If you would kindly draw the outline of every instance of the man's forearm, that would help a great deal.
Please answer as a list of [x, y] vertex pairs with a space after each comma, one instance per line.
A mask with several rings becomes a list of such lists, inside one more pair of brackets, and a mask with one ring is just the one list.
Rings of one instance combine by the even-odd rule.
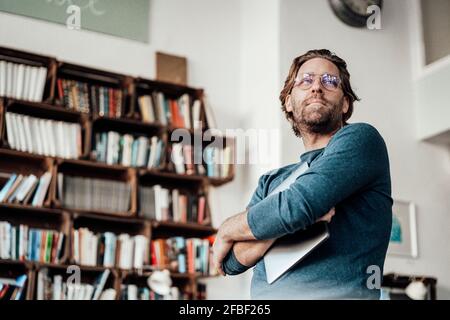
[[275, 241], [277, 239], [272, 239], [268, 240], [262, 240], [244, 241], [236, 242], [233, 247], [233, 251], [236, 258], [240, 263], [247, 267], [251, 267], [255, 265], [265, 254]]
[[241, 241], [256, 240], [248, 224], [247, 219], [247, 210], [243, 212], [229, 218], [223, 223], [219, 230], [220, 236], [224, 238], [224, 240], [229, 241]]

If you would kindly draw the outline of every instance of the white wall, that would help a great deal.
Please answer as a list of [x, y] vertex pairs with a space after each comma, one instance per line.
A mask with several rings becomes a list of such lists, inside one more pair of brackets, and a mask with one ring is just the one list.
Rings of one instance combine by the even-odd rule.
[[[417, 206], [419, 257], [414, 259], [388, 257], [385, 266], [385, 272], [395, 271], [400, 273], [430, 275], [438, 278], [438, 297], [450, 299], [450, 251], [446, 246], [449, 240], [450, 213], [450, 179], [448, 150], [416, 141], [412, 90], [413, 86], [411, 70], [408, 16], [409, 0], [385, 1], [382, 16], [382, 30], [354, 29], [343, 24], [334, 16], [326, 0], [312, 1], [282, 0], [281, 9], [281, 78], [285, 78], [293, 58], [313, 48], [329, 48], [347, 61], [355, 91], [363, 100], [355, 105], [355, 112], [350, 122], [367, 122], [376, 126], [384, 138], [388, 147], [390, 158], [393, 193], [394, 198], [413, 201]], [[294, 162], [302, 150], [301, 141], [295, 138], [284, 120], [282, 156], [282, 163]]]

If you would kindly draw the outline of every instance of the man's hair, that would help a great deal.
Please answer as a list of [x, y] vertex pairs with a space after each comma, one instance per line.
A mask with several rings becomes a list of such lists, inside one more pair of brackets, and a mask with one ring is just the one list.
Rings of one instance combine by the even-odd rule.
[[294, 59], [289, 71], [289, 73], [285, 81], [284, 87], [281, 92], [279, 97], [282, 105], [281, 109], [285, 114], [286, 118], [290, 121], [293, 121], [293, 116], [292, 112], [288, 112], [285, 105], [287, 96], [290, 94], [294, 86], [295, 79], [300, 68], [306, 61], [315, 58], [322, 58], [328, 60], [334, 64], [338, 69], [344, 96], [348, 98], [349, 105], [349, 109], [343, 116], [343, 123], [346, 124], [346, 122], [351, 116], [353, 112], [353, 105], [354, 101], [359, 101], [360, 99], [354, 92], [350, 83], [350, 75], [347, 69], [347, 65], [345, 61], [333, 53], [326, 49], [320, 49], [318, 50], [311, 50], [300, 56]]

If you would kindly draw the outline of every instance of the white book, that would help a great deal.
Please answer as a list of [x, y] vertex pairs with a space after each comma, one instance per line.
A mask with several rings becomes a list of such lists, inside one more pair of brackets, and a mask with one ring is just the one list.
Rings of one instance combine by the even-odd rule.
[[16, 98], [16, 88], [17, 84], [16, 81], [18, 73], [18, 69], [19, 65], [15, 63], [14, 63], [12, 69], [11, 87], [10, 97], [12, 98]]
[[13, 87], [13, 74], [14, 64], [10, 62], [7, 62], [6, 73], [6, 93], [6, 97], [12, 97]]
[[25, 134], [26, 151], [30, 152], [31, 153], [35, 152], [34, 150], [32, 134], [31, 132], [30, 117], [28, 116], [23, 116], [22, 119], [23, 119], [23, 123]]
[[22, 99], [25, 100], [27, 99], [29, 95], [30, 85], [31, 69], [32, 67], [28, 65], [25, 65], [24, 76], [24, 82], [22, 95]]
[[54, 157], [57, 156], [56, 143], [55, 131], [53, 130], [54, 122], [54, 121], [46, 119], [45, 121], [44, 119], [46, 134], [46, 138], [48, 142], [49, 154], [49, 155]]
[[38, 130], [37, 135], [38, 135], [40, 140], [41, 140], [42, 146], [42, 154], [47, 156], [51, 154], [50, 153], [49, 141], [47, 137], [46, 128], [46, 124], [45, 120], [37, 118], [36, 118]]
[[161, 193], [162, 187], [159, 185], [154, 185], [152, 189], [155, 194], [154, 198], [155, 200], [155, 217], [157, 221], [161, 221], [162, 219], [162, 198]]
[[41, 176], [40, 181], [36, 193], [33, 199], [32, 204], [34, 206], [42, 206], [44, 202], [50, 183], [51, 179], [51, 172], [46, 172]]
[[6, 61], [1, 60], [0, 63], [0, 97], [6, 96], [6, 88], [7, 72], [6, 67], [7, 69], [7, 65]]
[[153, 136], [151, 139], [150, 150], [150, 154], [148, 158], [147, 168], [152, 168], [155, 166], [156, 156], [157, 151], [158, 137], [157, 136]]
[[118, 238], [121, 246], [119, 261], [119, 268], [127, 270], [132, 268], [132, 253], [133, 255], [132, 247], [132, 243], [133, 243], [128, 234], [120, 234]]
[[145, 236], [141, 235], [137, 235], [133, 237], [134, 243], [134, 259], [133, 264], [134, 268], [138, 269], [142, 269], [144, 265], [144, 263], [146, 248], [148, 248], [148, 240]]
[[144, 166], [146, 165], [146, 161], [148, 146], [148, 138], [142, 136], [138, 138], [138, 152], [137, 161], [136, 165], [139, 167]]
[[179, 105], [183, 116], [185, 127], [190, 129], [191, 127], [191, 122], [190, 103], [190, 99], [188, 94], [184, 94], [180, 97], [179, 101]]
[[76, 159], [78, 158], [77, 137], [77, 129], [78, 125], [74, 123], [70, 124], [66, 124], [67, 128], [67, 131], [70, 132], [70, 139], [67, 144], [68, 144], [68, 152], [67, 156], [72, 159]]
[[133, 284], [129, 284], [127, 287], [127, 296], [128, 300], [138, 300], [138, 290], [137, 286]]
[[194, 130], [201, 129], [200, 120], [201, 122], [201, 104], [200, 100], [195, 100], [192, 109], [193, 107], [192, 116], [193, 124], [193, 128]]
[[183, 157], [182, 144], [180, 143], [174, 143], [172, 146], [172, 160], [175, 166], [176, 173], [180, 174], [184, 174], [185, 172], [184, 158]]
[[54, 276], [53, 287], [52, 300], [61, 300], [62, 298], [62, 276], [60, 275], [56, 275]]
[[106, 160], [107, 164], [115, 164], [116, 158], [117, 160], [118, 146], [118, 141], [117, 139], [118, 133], [111, 131], [108, 132], [107, 141], [107, 147]]
[[79, 242], [79, 234], [78, 230], [74, 230], [73, 233], [73, 251], [74, 257], [73, 257], [75, 262], [79, 264], [80, 262]]
[[37, 300], [44, 300], [44, 298], [45, 284], [48, 272], [48, 269], [46, 268], [42, 268], [44, 269], [39, 270], [38, 274], [37, 285]]
[[91, 265], [94, 266], [97, 264], [97, 258], [98, 240], [98, 236], [93, 234], [91, 234], [90, 249], [90, 257]]
[[20, 151], [26, 151], [28, 150], [27, 146], [25, 130], [24, 122], [23, 118], [25, 117], [19, 114], [15, 114], [16, 123], [17, 125], [16, 127], [20, 142]]
[[125, 134], [123, 137], [123, 146], [122, 155], [121, 164], [125, 166], [131, 166], [131, 153], [133, 141], [133, 136], [129, 134]]
[[38, 154], [42, 155], [43, 153], [43, 149], [40, 131], [38, 121], [40, 120], [37, 118], [30, 118], [30, 123], [33, 140], [34, 146], [34, 151]]
[[15, 135], [13, 131], [13, 126], [11, 116], [12, 115], [8, 112], [7, 111], [5, 115], [6, 119], [6, 125], [7, 139], [8, 143], [12, 149], [16, 149], [17, 148], [16, 145]]
[[17, 65], [17, 72], [15, 80], [16, 84], [15, 85], [15, 97], [18, 99], [23, 99], [24, 79], [25, 66], [26, 65], [21, 64]]
[[39, 72], [37, 67], [31, 67], [30, 73], [29, 88], [28, 95], [25, 100], [34, 101], [34, 97], [36, 96], [36, 84], [38, 76], [38, 72]]
[[66, 140], [68, 135], [67, 136], [67, 132], [64, 131], [64, 123], [61, 121], [57, 121], [53, 123], [53, 127], [55, 131], [56, 144], [57, 156], [61, 157], [62, 158], [66, 158], [66, 150], [67, 144], [68, 144]]
[[16, 197], [17, 201], [22, 202], [26, 196], [31, 190], [31, 189], [38, 179], [35, 175], [31, 174], [32, 175], [29, 175], [21, 185], [23, 185], [23, 186], [17, 194]]
[[39, 67], [38, 70], [35, 92], [34, 99], [32, 100], [40, 102], [43, 100], [43, 97], [45, 86], [47, 74], [47, 69], [44, 67]]
[[180, 217], [179, 198], [179, 190], [177, 189], [173, 189], [172, 192], [172, 202], [173, 220], [176, 221], [180, 221]]
[[163, 126], [168, 124], [166, 110], [164, 106], [164, 102], [165, 98], [164, 99], [164, 94], [160, 92], [158, 92], [157, 95], [157, 103], [159, 120]]

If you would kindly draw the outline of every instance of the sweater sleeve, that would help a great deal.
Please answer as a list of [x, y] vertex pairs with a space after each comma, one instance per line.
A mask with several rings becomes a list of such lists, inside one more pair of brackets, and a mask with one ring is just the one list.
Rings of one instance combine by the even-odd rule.
[[322, 156], [312, 163], [309, 169], [285, 190], [267, 197], [249, 208], [247, 219], [250, 228], [256, 238], [262, 240], [276, 238], [304, 229], [316, 221], [338, 203], [357, 192], [376, 182], [389, 166], [386, 147], [383, 139], [376, 129], [368, 124], [359, 123], [344, 127], [331, 139]]

